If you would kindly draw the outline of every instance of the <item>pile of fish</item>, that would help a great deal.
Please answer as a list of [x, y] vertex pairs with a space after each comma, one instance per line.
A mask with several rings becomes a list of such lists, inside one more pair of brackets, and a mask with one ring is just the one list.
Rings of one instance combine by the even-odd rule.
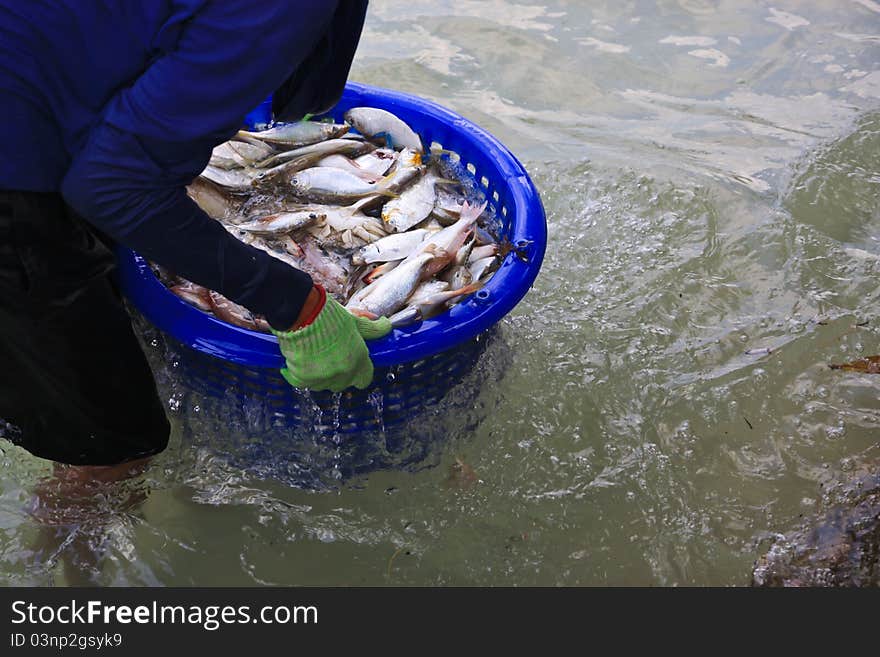
[[[425, 153], [420, 137], [401, 119], [382, 109], [363, 107], [349, 110], [342, 124], [308, 121], [277, 125], [261, 132], [243, 131], [214, 149], [209, 165], [186, 190], [193, 200], [237, 238], [308, 274], [353, 313], [372, 318], [386, 315], [397, 328], [438, 314], [478, 290], [498, 267], [509, 248], [499, 240], [498, 220], [485, 214], [486, 203], [478, 204], [473, 185], [444, 152]], [[154, 266], [154, 270], [171, 291], [189, 303], [232, 324], [259, 331], [270, 330], [264, 319], [218, 294]]]

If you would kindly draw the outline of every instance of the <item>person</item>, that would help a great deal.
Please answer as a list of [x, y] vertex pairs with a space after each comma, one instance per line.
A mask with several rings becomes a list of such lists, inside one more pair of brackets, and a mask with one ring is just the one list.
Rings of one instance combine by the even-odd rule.
[[215, 146], [229, 139], [242, 125], [243, 117], [271, 93], [275, 120], [288, 121], [328, 110], [341, 96], [366, 16], [367, 0], [263, 0], [259, 3], [212, 0], [38, 0], [0, 0], [0, 416], [6, 437], [36, 455], [62, 464], [97, 468], [112, 480], [141, 470], [144, 459], [165, 449], [170, 429], [149, 368], [112, 279], [114, 261], [110, 247], [115, 242], [268, 318], [288, 366], [282, 371], [289, 382], [300, 387], [337, 390], [368, 385], [374, 373], [365, 341], [391, 331], [387, 319], [372, 321], [354, 317], [314, 284], [309, 276], [236, 239], [188, 198], [185, 188], [205, 167]]

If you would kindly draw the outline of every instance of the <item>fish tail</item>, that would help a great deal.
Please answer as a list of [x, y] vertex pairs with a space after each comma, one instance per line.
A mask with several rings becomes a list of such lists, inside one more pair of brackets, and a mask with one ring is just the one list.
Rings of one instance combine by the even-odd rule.
[[450, 298], [454, 298], [458, 296], [474, 294], [476, 292], [484, 286], [483, 282], [478, 281], [449, 292]]
[[467, 224], [473, 224], [484, 212], [489, 202], [485, 202], [479, 206], [470, 204], [469, 202], [465, 201], [461, 211], [460, 217], [465, 220]]

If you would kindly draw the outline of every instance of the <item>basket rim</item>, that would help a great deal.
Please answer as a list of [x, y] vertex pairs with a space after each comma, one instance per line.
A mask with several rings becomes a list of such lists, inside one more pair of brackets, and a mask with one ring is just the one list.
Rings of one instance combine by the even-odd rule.
[[[458, 136], [496, 165], [499, 176], [508, 187], [513, 206], [509, 239], [527, 258], [518, 257], [516, 251], [511, 251], [483, 289], [437, 317], [393, 330], [387, 337], [367, 342], [374, 365], [387, 367], [429, 357], [472, 339], [499, 321], [514, 308], [530, 289], [541, 268], [547, 241], [546, 215], [537, 189], [523, 166], [510, 150], [491, 134], [448, 108], [414, 95], [349, 81], [339, 104], [325, 114], [332, 115], [345, 107], [367, 105], [408, 114], [417, 114], [452, 127]], [[230, 361], [256, 366], [281, 367], [283, 363], [276, 337], [228, 324], [188, 304], [169, 291], [154, 275], [146, 260], [129, 249], [119, 246], [117, 250], [119, 284], [125, 296], [154, 325], [190, 347]], [[412, 128], [420, 133], [418, 124]]]

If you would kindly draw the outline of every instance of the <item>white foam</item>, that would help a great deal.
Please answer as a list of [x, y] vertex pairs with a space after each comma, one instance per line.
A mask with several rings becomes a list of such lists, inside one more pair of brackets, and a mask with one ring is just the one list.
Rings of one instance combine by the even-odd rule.
[[798, 27], [809, 25], [811, 23], [806, 19], [797, 15], [775, 9], [771, 7], [769, 10], [771, 12], [771, 16], [765, 18], [765, 21], [778, 24], [779, 25], [790, 31]]
[[670, 35], [660, 40], [659, 43], [664, 44], [669, 44], [679, 46], [708, 46], [715, 45], [717, 42], [715, 38], [703, 36], [680, 36]]
[[688, 51], [688, 54], [698, 58], [715, 60], [709, 65], [716, 67], [727, 67], [730, 62], [730, 58], [722, 52], [716, 49], [699, 49]]
[[625, 53], [630, 51], [631, 47], [626, 45], [606, 42], [591, 37], [587, 37], [578, 40], [581, 44], [596, 48], [598, 50], [604, 52], [619, 54]]

